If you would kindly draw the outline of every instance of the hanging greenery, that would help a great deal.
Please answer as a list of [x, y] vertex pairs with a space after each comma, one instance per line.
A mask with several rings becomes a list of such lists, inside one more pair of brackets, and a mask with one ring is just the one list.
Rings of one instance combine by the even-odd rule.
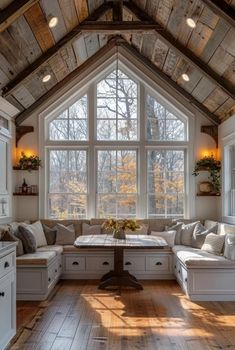
[[207, 178], [211, 181], [215, 193], [220, 193], [221, 186], [220, 182], [220, 178], [221, 162], [217, 160], [211, 155], [212, 156], [208, 156], [204, 157], [196, 162], [195, 165], [192, 175], [197, 176], [199, 175], [199, 172], [205, 170], [209, 172], [209, 177]]
[[19, 165], [18, 165], [20, 169], [25, 170], [29, 170], [29, 171], [33, 170], [37, 170], [41, 165], [41, 161], [38, 156], [26, 156], [24, 152], [21, 153], [21, 158], [19, 160]]

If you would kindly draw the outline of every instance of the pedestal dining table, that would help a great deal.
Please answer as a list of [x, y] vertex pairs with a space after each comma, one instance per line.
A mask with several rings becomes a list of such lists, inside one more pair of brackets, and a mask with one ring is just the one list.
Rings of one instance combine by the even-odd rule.
[[169, 246], [164, 239], [160, 237], [156, 237], [149, 235], [126, 235], [126, 238], [122, 240], [113, 238], [112, 235], [101, 234], [103, 235], [85, 235], [79, 236], [75, 241], [73, 246], [80, 248], [98, 249], [96, 248], [109, 249], [113, 249], [114, 253], [114, 267], [113, 271], [108, 272], [102, 277], [98, 289], [105, 289], [111, 286], [116, 286], [120, 288], [124, 286], [128, 287], [132, 287], [141, 290], [144, 288], [136, 278], [126, 270], [124, 270], [124, 250], [129, 249], [163, 249]]

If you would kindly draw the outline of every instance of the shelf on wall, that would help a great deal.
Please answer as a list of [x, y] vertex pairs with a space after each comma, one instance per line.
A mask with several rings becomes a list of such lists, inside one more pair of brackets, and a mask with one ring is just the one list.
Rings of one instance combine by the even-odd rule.
[[38, 193], [13, 193], [13, 196], [38, 196]]
[[220, 197], [221, 195], [222, 194], [212, 193], [197, 193], [197, 196], [213, 196]]
[[38, 168], [30, 169], [32, 168], [26, 169], [21, 169], [21, 168], [17, 166], [13, 166], [13, 170], [18, 170], [31, 172], [32, 171], [36, 171], [40, 169]]

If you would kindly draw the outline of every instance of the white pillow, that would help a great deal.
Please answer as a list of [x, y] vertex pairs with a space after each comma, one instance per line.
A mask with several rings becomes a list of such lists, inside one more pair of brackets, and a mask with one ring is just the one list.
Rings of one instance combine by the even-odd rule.
[[170, 230], [172, 231], [167, 231], [159, 232], [151, 231], [151, 235], [164, 238], [167, 243], [170, 246], [168, 247], [173, 247], [175, 242], [176, 230]]
[[205, 251], [212, 254], [219, 255], [221, 254], [223, 248], [225, 237], [224, 235], [219, 235], [212, 233], [210, 233], [206, 236], [204, 244], [202, 246], [201, 250]]
[[40, 221], [38, 221], [34, 223], [26, 226], [27, 229], [34, 235], [36, 242], [36, 247], [39, 248], [37, 247], [47, 246], [47, 242], [46, 239], [42, 225]]
[[56, 245], [70, 245], [74, 244], [75, 238], [75, 232], [74, 225], [72, 224], [68, 226], [65, 226], [61, 224], [57, 223], [56, 228], [57, 232], [56, 237]]
[[101, 225], [90, 225], [86, 223], [83, 223], [82, 226], [82, 235], [100, 235], [101, 233]]
[[235, 234], [226, 234], [225, 237], [225, 244], [224, 253], [224, 257], [231, 260], [235, 260]]

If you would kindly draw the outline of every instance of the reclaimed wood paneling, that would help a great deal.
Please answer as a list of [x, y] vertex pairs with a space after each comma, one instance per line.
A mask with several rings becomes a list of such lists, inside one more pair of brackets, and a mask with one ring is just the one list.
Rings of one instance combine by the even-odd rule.
[[9, 95], [4, 98], [14, 106], [21, 112], [25, 109], [24, 108], [14, 97], [15, 96]]
[[14, 1], [15, 0], [1, 0], [0, 3], [0, 10], [1, 10], [5, 9], [8, 5]]
[[75, 5], [74, 0], [58, 0], [60, 7], [61, 8], [65, 24], [68, 31], [70, 31], [79, 23]]
[[104, 34], [100, 34], [99, 36], [98, 34], [99, 46], [102, 47], [106, 45], [108, 40], [108, 36]]
[[8, 61], [1, 53], [0, 51], [0, 66], [2, 70], [8, 78], [9, 80], [16, 76], [16, 74], [15, 67], [11, 65]]
[[177, 63], [179, 60], [179, 55], [175, 53], [175, 51], [171, 49], [168, 52], [167, 59], [166, 57], [165, 63], [163, 68], [163, 72], [169, 76], [171, 76], [172, 75]]
[[173, 9], [170, 15], [170, 17], [167, 25], [167, 29], [173, 36], [177, 37], [180, 29], [180, 25], [183, 20], [185, 19], [185, 15], [188, 3], [188, 0], [178, 0], [174, 2]]
[[34, 98], [36, 100], [39, 98], [47, 91], [45, 87], [44, 83], [42, 83], [42, 76], [40, 75], [36, 72], [34, 72], [29, 78], [24, 81], [24, 85], [27, 90], [30, 91], [31, 94]]
[[51, 79], [47, 82], [46, 83], [42, 83], [47, 91], [48, 91], [58, 82], [55, 74], [48, 61], [48, 62], [42, 65], [38, 71], [38, 74], [41, 79], [42, 79], [42, 77], [48, 74], [52, 75], [51, 76]]
[[146, 3], [145, 7], [145, 11], [153, 18], [155, 19], [159, 3], [159, 0], [147, 0]]
[[47, 21], [39, 4], [35, 4], [35, 5], [31, 7], [28, 11], [26, 11], [24, 15], [28, 22], [43, 52], [47, 51], [49, 48], [53, 46], [55, 42], [52, 34], [48, 26]]
[[71, 44], [69, 44], [65, 46], [67, 47], [63, 47], [60, 51], [61, 56], [65, 62], [69, 71], [70, 72], [71, 72], [77, 67], [77, 63], [74, 51]]
[[202, 103], [210, 94], [216, 87], [216, 85], [214, 84], [208, 79], [204, 77], [199, 81], [199, 82], [195, 88], [192, 92], [192, 94], [198, 101]]
[[84, 37], [83, 35], [80, 35], [77, 39], [73, 41], [72, 45], [74, 50], [77, 61], [77, 65], [79, 65], [83, 62], [88, 58], [87, 49], [86, 51], [86, 46], [85, 42]]
[[96, 9], [100, 6], [101, 6], [104, 1], [102, 0], [86, 0], [88, 1], [88, 5], [89, 13], [90, 14], [94, 13]]
[[25, 56], [29, 64], [33, 62], [40, 56], [42, 52], [38, 43], [29, 25], [26, 20], [22, 15], [21, 17], [16, 20], [8, 29], [8, 31], [12, 37], [17, 43], [20, 50], [20, 54]]
[[[133, 16], [128, 10], [127, 12], [124, 8], [123, 13], [123, 21], [131, 21], [133, 20]], [[123, 36], [127, 42], [131, 43], [131, 39], [132, 35], [131, 33], [127, 34], [129, 33], [123, 33]]]
[[143, 41], [141, 51], [143, 55], [147, 57], [151, 60], [152, 60], [152, 58], [156, 41], [157, 38], [155, 34], [144, 34], [143, 37]]
[[223, 92], [220, 88], [216, 88], [207, 98], [203, 103], [203, 104], [209, 111], [213, 112], [219, 108], [229, 97], [226, 93]]
[[188, 75], [190, 79], [187, 83], [181, 76], [180, 76], [177, 81], [177, 85], [178, 84], [184, 88], [187, 92], [191, 93], [202, 78], [202, 74], [199, 71], [192, 67], [188, 67], [187, 72]]
[[157, 67], [161, 69], [162, 69], [163, 65], [164, 65], [165, 61], [169, 48], [167, 45], [158, 39], [157, 38], [155, 45], [153, 56], [152, 60]]
[[68, 31], [67, 31], [65, 23], [62, 12], [59, 5], [57, 0], [50, 1], [46, 0], [40, 0], [40, 3], [47, 18], [50, 14], [51, 15], [58, 17], [58, 21], [59, 21], [57, 26], [53, 28], [51, 28], [51, 31], [56, 42], [58, 42], [62, 37], [66, 35]]
[[31, 94], [24, 85], [20, 85], [22, 86], [18, 86], [12, 93], [13, 97], [25, 108], [27, 108], [32, 105], [35, 101], [34, 97]]
[[58, 54], [57, 54], [51, 58], [48, 62], [56, 77], [57, 81], [61, 81], [65, 76], [69, 74], [70, 71], [69, 70], [65, 62], [62, 58], [59, 52]]
[[8, 83], [9, 79], [5, 73], [1, 68], [0, 70], [0, 90]]
[[234, 57], [227, 52], [222, 46], [219, 46], [219, 47], [214, 54], [208, 63], [211, 68], [219, 74], [222, 75], [226, 70], [232, 63], [234, 59]]
[[132, 34], [132, 45], [136, 47], [139, 51], [141, 51], [143, 39], [143, 35], [141, 34], [139, 34], [135, 33], [137, 34]]
[[229, 81], [235, 85], [235, 59], [234, 59], [227, 69], [225, 71], [223, 75], [224, 79], [225, 78]]
[[235, 108], [235, 100], [231, 98], [230, 98], [226, 100], [227, 101], [223, 103], [215, 112], [215, 114], [221, 118], [225, 118], [228, 114], [231, 109], [234, 110]]
[[207, 26], [200, 22], [198, 22], [196, 27], [192, 33], [192, 34], [187, 45], [188, 48], [192, 51], [198, 56], [200, 56], [208, 42], [210, 38], [213, 33], [213, 30]]
[[99, 49], [100, 48], [99, 44], [98, 35], [94, 33], [93, 34], [85, 35], [84, 36], [85, 43], [88, 56], [89, 57], [96, 53]]
[[218, 23], [220, 19], [219, 16], [218, 16], [206, 6], [205, 6], [201, 14], [199, 21], [203, 24], [214, 30]]
[[166, 27], [171, 13], [173, 8], [174, 2], [174, 0], [160, 0], [159, 2], [157, 11], [155, 19], [160, 24], [165, 28]]
[[89, 13], [88, 11], [88, 7], [87, 0], [74, 0], [77, 13], [77, 14], [79, 21], [80, 22], [81, 22], [88, 17]]
[[176, 81], [180, 78], [183, 73], [187, 73], [187, 71], [189, 67], [189, 66], [188, 62], [181, 58], [180, 58], [177, 63], [175, 68], [171, 76], [171, 79], [175, 81]]
[[221, 47], [227, 51], [230, 54], [234, 57], [235, 57], [235, 29], [233, 28], [231, 28], [227, 33], [224, 39], [221, 43]]

